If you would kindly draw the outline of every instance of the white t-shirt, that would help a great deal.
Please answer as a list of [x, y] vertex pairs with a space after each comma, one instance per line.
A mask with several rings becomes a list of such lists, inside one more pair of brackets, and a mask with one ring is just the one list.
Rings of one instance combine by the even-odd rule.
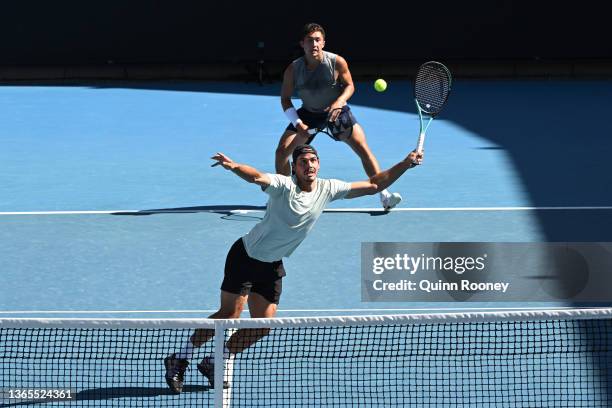
[[350, 190], [350, 183], [333, 179], [317, 179], [316, 189], [311, 192], [304, 192], [300, 190], [294, 178], [276, 174], [267, 174], [271, 184], [264, 190], [270, 196], [264, 218], [242, 239], [247, 253], [251, 258], [266, 262], [273, 262], [289, 256], [299, 245], [304, 239], [329, 202], [344, 198]]

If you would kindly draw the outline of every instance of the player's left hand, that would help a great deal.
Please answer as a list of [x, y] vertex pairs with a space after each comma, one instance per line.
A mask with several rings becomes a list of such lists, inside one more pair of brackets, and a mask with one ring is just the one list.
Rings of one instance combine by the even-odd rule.
[[329, 118], [328, 119], [329, 122], [333, 122], [337, 119], [341, 112], [341, 109], [344, 105], [344, 103], [340, 101], [336, 101], [331, 105], [325, 109], [325, 112], [331, 112], [331, 114]]

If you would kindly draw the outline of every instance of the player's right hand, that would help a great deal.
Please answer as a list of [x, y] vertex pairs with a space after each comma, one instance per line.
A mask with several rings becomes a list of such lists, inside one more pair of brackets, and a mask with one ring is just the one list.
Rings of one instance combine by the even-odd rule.
[[424, 151], [419, 152], [415, 150], [411, 152], [410, 152], [407, 158], [412, 167], [422, 164], [423, 159], [424, 155]]
[[309, 139], [311, 135], [308, 132], [309, 129], [307, 125], [306, 125], [302, 122], [303, 123], [298, 123], [297, 128], [296, 126], [298, 136], [299, 136], [304, 139], [304, 143]]
[[224, 154], [219, 152], [217, 152], [213, 157], [212, 155], [211, 159], [218, 161], [211, 166], [211, 167], [218, 166], [216, 165], [221, 165], [226, 169], [231, 169], [233, 164], [234, 164], [233, 160]]

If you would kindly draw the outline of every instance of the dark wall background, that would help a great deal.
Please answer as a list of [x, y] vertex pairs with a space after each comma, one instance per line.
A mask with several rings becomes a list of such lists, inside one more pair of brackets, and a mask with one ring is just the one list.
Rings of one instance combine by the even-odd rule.
[[605, 3], [590, 0], [570, 3], [542, 1], [473, 1], [409, 2], [375, 1], [366, 7], [361, 3], [343, 1], [307, 3], [282, 1], [158, 1], [126, 0], [42, 1], [22, 0], [2, 3], [0, 15], [0, 65], [45, 65], [127, 63], [175, 63], [179, 64], [246, 61], [259, 57], [258, 41], [265, 42], [263, 53], [267, 61], [286, 61], [294, 56], [301, 26], [306, 22], [315, 21], [324, 25], [328, 32], [328, 49], [342, 54], [353, 61], [406, 61], [436, 58], [465, 60], [528, 59], [612, 59], [612, 50], [608, 17], [610, 9]]

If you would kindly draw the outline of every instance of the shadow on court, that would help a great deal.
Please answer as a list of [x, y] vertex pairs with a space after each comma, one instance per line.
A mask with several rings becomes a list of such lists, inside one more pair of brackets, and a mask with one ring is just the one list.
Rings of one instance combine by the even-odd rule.
[[[612, 174], [609, 170], [609, 159], [612, 155], [612, 123], [609, 119], [610, 98], [612, 94], [612, 81], [515, 80], [497, 81], [460, 80], [455, 82], [448, 104], [440, 116], [440, 120], [450, 121], [487, 141], [476, 149], [501, 150], [506, 152], [532, 205], [537, 207], [546, 206], [609, 206], [612, 202], [612, 191], [606, 187], [612, 184]], [[103, 89], [113, 88], [278, 96], [280, 91], [280, 82], [260, 86], [256, 83], [236, 82], [106, 82], [75, 82], [71, 85]], [[571, 240], [595, 241], [609, 238], [612, 234], [602, 230], [612, 231], [612, 220], [608, 213], [594, 211], [591, 216], [583, 214], [579, 224], [572, 213], [559, 225], [557, 215], [551, 216], [546, 212], [538, 212], [537, 216], [541, 229], [548, 241]], [[357, 82], [357, 90], [350, 103], [371, 108], [414, 113], [411, 81], [392, 81], [384, 94], [377, 94], [369, 82]], [[429, 137], [436, 137], [435, 123], [429, 133]], [[465, 156], [463, 165], [469, 166], [470, 158]], [[366, 131], [377, 123], [365, 123]], [[72, 83], [61, 83], [68, 87]]]
[[[514, 80], [497, 81], [459, 80], [454, 83], [449, 100], [439, 119], [451, 122], [480, 137], [483, 144], [472, 149], [497, 150], [505, 152], [531, 205], [536, 207], [555, 206], [608, 206], [612, 204], [612, 174], [609, 170], [609, 159], [612, 155], [612, 122], [609, 118], [610, 98], [612, 94], [612, 81]], [[609, 211], [586, 210], [561, 213], [542, 211], [534, 213], [546, 241], [610, 241], [612, 237], [612, 218]], [[225, 94], [279, 96], [280, 82], [260, 86], [256, 83], [232, 82], [137, 82], [107, 81], [103, 82], [60, 82], [62, 86], [90, 87], [96, 89], [124, 88], [131, 89], [218, 93]], [[382, 94], [376, 93], [370, 82], [357, 82], [357, 91], [350, 101], [353, 105], [399, 112], [414, 113], [412, 81], [391, 81], [388, 90]], [[446, 165], [457, 166], [457, 174], [461, 174], [461, 166], [470, 166], [469, 147], [456, 155], [460, 162]], [[451, 136], [436, 134], [435, 122], [429, 132], [430, 138]], [[416, 134], [416, 121], [409, 124], [397, 123], [397, 127], [410, 126]], [[169, 211], [164, 210], [143, 210], [141, 215]], [[377, 123], [363, 123], [366, 130], [377, 127]], [[222, 217], [233, 215], [220, 208]], [[197, 211], [198, 207], [180, 209]]]
[[[144, 216], [158, 214], [182, 214], [209, 213], [220, 214], [222, 219], [235, 220], [240, 219], [231, 217], [241, 217], [246, 220], [251, 219], [263, 219], [256, 213], [262, 214], [266, 208], [265, 206], [242, 205], [205, 205], [203, 206], [181, 207], [175, 208], [153, 209], [134, 211], [122, 211], [110, 213], [111, 215], [122, 216]], [[390, 211], [386, 211], [382, 209], [325, 209], [323, 213], [345, 213], [366, 214], [372, 216], [382, 216], [390, 214]]]
[[[547, 81], [518, 82], [511, 81], [494, 83], [479, 82], [465, 83], [452, 95], [448, 110], [443, 113], [444, 118], [460, 125], [486, 139], [496, 146], [482, 146], [507, 151], [533, 206], [609, 206], [612, 202], [612, 191], [605, 186], [612, 185], [612, 174], [609, 170], [609, 158], [612, 154], [612, 143], [606, 135], [612, 134], [612, 123], [609, 119], [609, 98], [612, 93], [612, 82], [583, 81], [579, 82]], [[572, 211], [563, 213], [537, 212], [537, 218], [548, 241], [578, 240], [583, 241], [609, 241], [612, 236], [612, 219], [610, 211], [583, 211], [578, 218]]]

